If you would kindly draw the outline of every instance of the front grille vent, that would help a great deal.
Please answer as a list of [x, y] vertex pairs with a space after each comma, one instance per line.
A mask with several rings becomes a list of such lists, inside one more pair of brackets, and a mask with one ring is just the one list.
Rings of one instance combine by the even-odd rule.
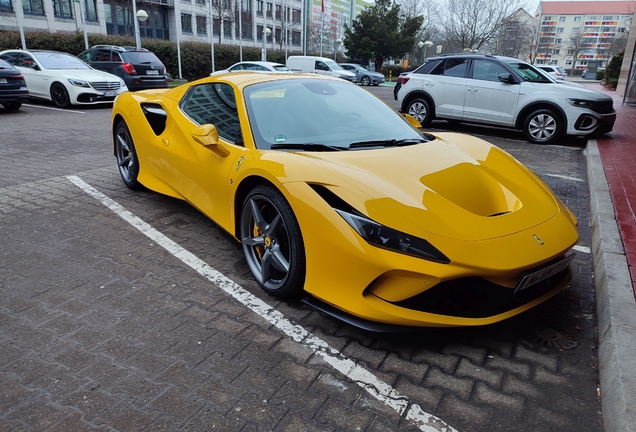
[[90, 83], [91, 85], [95, 90], [102, 91], [118, 90], [121, 86], [121, 82], [117, 81], [101, 81], [97, 82], [92, 82]]

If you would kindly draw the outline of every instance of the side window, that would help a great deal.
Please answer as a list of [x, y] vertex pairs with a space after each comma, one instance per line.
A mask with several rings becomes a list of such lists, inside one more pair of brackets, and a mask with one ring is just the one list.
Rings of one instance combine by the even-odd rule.
[[17, 66], [17, 53], [7, 53], [0, 56], [0, 58], [1, 58], [10, 64], [15, 66], [16, 64]]
[[444, 76], [460, 77], [464, 77], [467, 66], [467, 59], [446, 59], [444, 67]]
[[111, 51], [107, 50], [100, 49], [95, 52], [94, 60], [92, 61], [111, 61], [111, 57], [110, 52]]
[[30, 68], [33, 67], [34, 61], [31, 57], [23, 53], [19, 53], [17, 57], [15, 65], [17, 66]]
[[238, 144], [242, 144], [242, 138], [238, 113], [233, 89], [230, 85], [221, 83], [205, 84], [192, 87], [186, 94], [180, 105], [185, 114], [189, 116], [193, 121], [200, 125], [207, 124], [211, 124], [215, 126], [220, 137], [229, 142]]
[[315, 68], [316, 70], [329, 71], [330, 69], [328, 65], [321, 61], [316, 61], [315, 64]]
[[421, 66], [412, 73], [419, 74], [428, 74], [430, 73], [435, 74], [442, 74], [443, 68], [440, 68], [440, 73], [436, 73], [430, 72], [438, 65], [443, 62], [442, 62], [438, 60], [434, 61], [430, 61]]
[[122, 63], [123, 61], [119, 53], [115, 51], [113, 51], [112, 54], [112, 61]]
[[498, 75], [507, 72], [504, 67], [497, 63], [490, 61], [486, 60], [482, 60], [476, 59], [473, 63], [473, 67], [472, 78], [474, 79], [498, 82]]
[[234, 66], [229, 69], [231, 71], [239, 71], [244, 69], [245, 68], [243, 64], [239, 64], [239, 65]]
[[77, 57], [81, 60], [85, 62], [89, 62], [92, 61], [92, 55], [90, 55], [94, 52], [90, 51], [86, 51], [84, 52], [79, 54]]

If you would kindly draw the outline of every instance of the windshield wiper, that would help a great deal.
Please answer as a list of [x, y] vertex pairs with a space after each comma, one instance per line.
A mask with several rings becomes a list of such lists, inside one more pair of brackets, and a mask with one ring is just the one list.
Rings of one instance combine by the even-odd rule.
[[317, 143], [277, 143], [270, 146], [271, 149], [279, 149], [283, 150], [285, 149], [294, 150], [317, 151], [343, 151], [348, 149], [346, 148]]
[[420, 143], [427, 142], [427, 140], [423, 138], [415, 138], [411, 139], [404, 139], [398, 140], [394, 139], [384, 140], [374, 140], [355, 142], [349, 145], [349, 148], [374, 147], [395, 147], [411, 145]]

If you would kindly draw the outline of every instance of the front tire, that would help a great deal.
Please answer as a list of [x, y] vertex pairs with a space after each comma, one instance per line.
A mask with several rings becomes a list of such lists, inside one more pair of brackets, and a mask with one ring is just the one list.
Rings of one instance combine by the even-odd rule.
[[370, 78], [367, 76], [363, 76], [361, 80], [361, 85], [364, 86], [369, 86], [370, 84]]
[[303, 291], [306, 269], [305, 252], [302, 236], [299, 225], [291, 207], [282, 194], [272, 186], [266, 185], [260, 185], [251, 190], [245, 199], [242, 207], [240, 223], [240, 238], [247, 263], [255, 279], [262, 288], [271, 295], [282, 298], [288, 298], [300, 295]]
[[71, 106], [70, 98], [67, 90], [63, 84], [59, 83], [52, 84], [50, 92], [51, 98], [55, 105], [61, 108], [67, 108]]
[[139, 163], [131, 134], [125, 122], [122, 120], [117, 125], [115, 132], [115, 153], [121, 177], [125, 185], [129, 188], [135, 190], [140, 190], [144, 188], [137, 180], [139, 172]]
[[22, 104], [22, 103], [18, 101], [15, 101], [11, 102], [3, 103], [4, 108], [8, 111], [15, 111], [19, 110]]
[[416, 98], [409, 102], [407, 109], [407, 113], [415, 118], [423, 127], [429, 125], [432, 120], [432, 113], [428, 102], [421, 98]]
[[531, 113], [524, 122], [523, 132], [529, 142], [540, 144], [547, 144], [552, 143], [558, 139], [562, 134], [563, 126], [560, 117], [551, 110], [549, 109], [540, 109]]

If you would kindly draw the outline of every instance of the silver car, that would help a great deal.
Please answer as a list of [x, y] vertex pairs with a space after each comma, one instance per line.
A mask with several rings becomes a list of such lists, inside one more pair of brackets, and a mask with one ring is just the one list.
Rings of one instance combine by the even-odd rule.
[[356, 78], [355, 82], [359, 83], [364, 86], [372, 85], [376, 86], [384, 82], [385, 78], [383, 74], [377, 72], [371, 71], [362, 66], [358, 64], [352, 63], [338, 63], [342, 68], [356, 74]]

